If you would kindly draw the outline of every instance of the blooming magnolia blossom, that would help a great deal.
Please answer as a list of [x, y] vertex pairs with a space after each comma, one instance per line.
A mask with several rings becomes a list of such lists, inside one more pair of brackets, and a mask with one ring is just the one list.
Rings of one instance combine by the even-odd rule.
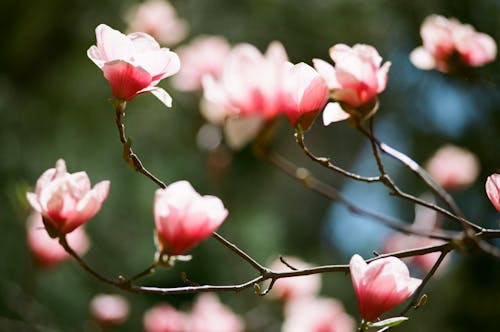
[[144, 328], [145, 332], [185, 332], [185, 325], [186, 315], [173, 307], [167, 304], [162, 304], [154, 307], [150, 309], [144, 314], [143, 321]]
[[468, 186], [474, 182], [479, 173], [479, 162], [476, 156], [469, 151], [465, 149], [451, 145], [445, 145], [438, 150], [430, 159], [426, 164], [426, 169], [436, 182], [446, 189], [454, 189]]
[[127, 320], [130, 310], [129, 304], [125, 298], [120, 295], [102, 294], [98, 294], [91, 300], [90, 305], [90, 311], [92, 316], [96, 322], [103, 326], [112, 326], [119, 325], [123, 323]]
[[[37, 263], [44, 267], [51, 267], [70, 258], [71, 257], [60, 244], [58, 240], [50, 237], [47, 232], [43, 223], [41, 214], [39, 212], [35, 212], [28, 218], [27, 243], [29, 248]], [[84, 255], [87, 251], [89, 247], [89, 240], [82, 226], [74, 231], [67, 235], [67, 240], [72, 249], [80, 256]]]
[[177, 89], [184, 91], [195, 91], [202, 89], [202, 79], [204, 75], [209, 75], [216, 79], [219, 79], [226, 58], [230, 50], [230, 46], [225, 38], [218, 36], [202, 36], [196, 38], [188, 45], [175, 49], [182, 63], [182, 67], [177, 75], [173, 77], [172, 82]]
[[162, 44], [167, 45], [173, 45], [184, 39], [188, 31], [188, 25], [186, 21], [178, 17], [175, 8], [166, 0], [149, 0], [131, 8], [128, 12], [125, 18], [129, 26], [128, 29], [131, 32], [142, 31], [152, 36]]
[[342, 304], [333, 299], [308, 297], [296, 299], [286, 304], [285, 311], [285, 319], [281, 331], [284, 332], [355, 332], [355, 322], [344, 310]]
[[245, 325], [242, 319], [239, 317], [227, 307], [221, 303], [215, 294], [207, 293], [198, 296], [192, 310], [186, 318], [185, 332], [243, 332], [245, 329]]
[[488, 197], [495, 208], [500, 212], [500, 174], [491, 174], [487, 179], [485, 186], [486, 192]]
[[179, 181], [169, 185], [166, 189], [157, 189], [154, 201], [154, 216], [159, 246], [161, 252], [170, 256], [180, 255], [186, 252], [211, 235], [222, 223], [227, 216], [228, 212], [219, 198], [210, 195], [202, 196], [195, 191], [188, 181]]
[[422, 280], [410, 277], [408, 269], [404, 263], [399, 259], [395, 257], [390, 257], [378, 259], [367, 264], [360, 255], [354, 255], [350, 261], [350, 269], [353, 286], [358, 301], [359, 311], [362, 318], [367, 321], [374, 321], [382, 314], [408, 299], [420, 285]]
[[324, 79], [330, 91], [330, 96], [337, 102], [329, 104], [323, 113], [323, 121], [325, 125], [338, 121], [344, 120], [352, 116], [360, 120], [367, 118], [375, 112], [377, 108], [377, 95], [385, 90], [388, 77], [388, 73], [391, 63], [386, 61], [382, 66], [382, 58], [374, 47], [362, 44], [357, 44], [352, 47], [342, 44], [337, 44], [330, 48], [329, 52], [335, 66], [333, 66], [324, 60], [318, 59], [313, 60], [314, 66], [319, 73]]
[[149, 92], [153, 94], [169, 108], [173, 100], [166, 91], [156, 86], [161, 80], [178, 72], [180, 68], [180, 61], [177, 55], [166, 48], [160, 48], [159, 44], [150, 35], [140, 32], [125, 35], [104, 24], [100, 24], [96, 29], [97, 44], [90, 47], [87, 52], [88, 57], [103, 71], [105, 77], [111, 85], [113, 96], [119, 100], [129, 101], [139, 94]]
[[[318, 293], [321, 287], [321, 278], [319, 274], [315, 274], [311, 275], [288, 278], [283, 278], [276, 280], [271, 291], [270, 295], [284, 301], [289, 301], [300, 298], [307, 297], [313, 297]], [[312, 267], [311, 265], [295, 257], [284, 257], [284, 260], [293, 267], [303, 269]], [[283, 272], [290, 271], [290, 269], [278, 259], [271, 263], [270, 268], [272, 271]]]
[[37, 181], [36, 185], [36, 189], [34, 193], [27, 193], [27, 199], [35, 211], [41, 213], [45, 227], [50, 235], [54, 237], [71, 232], [94, 216], [100, 209], [103, 202], [107, 197], [110, 185], [109, 181], [102, 181], [97, 184], [91, 189], [90, 181], [86, 172], [68, 173], [66, 169], [66, 165], [64, 159], [59, 159], [56, 163], [56, 167], [49, 169], [43, 173]]
[[455, 18], [448, 19], [442, 16], [436, 15], [431, 15], [425, 19], [421, 27], [420, 32], [423, 42], [423, 46], [416, 48], [410, 55], [411, 62], [417, 67], [425, 70], [436, 69], [445, 72], [451, 71], [458, 66], [470, 66], [475, 67], [482, 66], [494, 60], [496, 56], [497, 49], [495, 41], [489, 35], [477, 32], [471, 25], [463, 24]]

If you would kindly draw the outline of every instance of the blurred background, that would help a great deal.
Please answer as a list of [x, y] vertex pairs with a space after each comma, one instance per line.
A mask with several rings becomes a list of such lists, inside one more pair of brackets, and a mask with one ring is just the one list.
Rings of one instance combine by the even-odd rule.
[[[0, 58], [0, 220], [0, 331], [102, 331], [90, 316], [89, 302], [97, 293], [120, 293], [131, 303], [129, 320], [109, 331], [141, 331], [144, 311], [162, 302], [183, 310], [191, 307], [195, 295], [163, 296], [123, 293], [93, 279], [70, 260], [48, 269], [37, 266], [26, 244], [26, 220], [30, 212], [25, 197], [43, 171], [53, 166], [58, 158], [65, 158], [69, 172], [85, 170], [93, 183], [106, 179], [111, 181], [111, 192], [100, 213], [85, 225], [91, 245], [84, 258], [105, 276], [133, 275], [151, 264], [154, 255], [152, 206], [155, 184], [133, 171], [123, 162], [112, 107], [107, 101], [111, 89], [98, 68], [86, 56], [87, 49], [95, 43], [95, 27], [102, 22], [125, 32], [127, 10], [139, 2], [118, 0], [88, 1], [79, 0], [3, 1], [0, 13], [3, 40]], [[293, 63], [319, 58], [329, 61], [328, 48], [337, 43], [374, 45], [386, 61], [392, 61], [388, 86], [381, 97], [376, 129], [381, 139], [422, 163], [447, 142], [471, 150], [480, 161], [480, 173], [472, 185], [452, 192], [467, 217], [485, 227], [498, 227], [499, 216], [484, 194], [485, 178], [500, 168], [500, 64], [498, 60], [463, 77], [415, 69], [407, 55], [420, 44], [419, 27], [424, 18], [434, 13], [459, 19], [500, 41], [500, 0], [238, 0], [171, 0], [179, 16], [189, 24], [189, 34], [170, 48], [175, 49], [199, 35], [223, 35], [232, 45], [246, 41], [264, 51], [272, 40], [282, 41]], [[205, 121], [198, 111], [199, 94], [175, 91], [168, 79], [159, 84], [174, 96], [173, 108], [169, 111], [150, 94], [141, 95], [128, 105], [125, 123], [135, 149], [147, 168], [166, 182], [188, 179], [200, 193], [220, 196], [231, 214], [218, 232], [266, 265], [281, 255], [295, 255], [312, 264], [345, 264], [356, 251], [368, 258], [373, 250], [380, 250], [391, 231], [371, 220], [351, 215], [346, 209], [305, 188], [245, 148], [234, 153], [221, 147], [217, 152], [200, 149], [195, 138]], [[411, 319], [395, 331], [494, 331], [500, 316], [500, 262], [477, 252], [455, 255], [442, 273], [427, 286], [428, 304], [411, 314]], [[144, 284], [168, 287], [182, 285], [181, 272], [186, 272], [189, 279], [202, 284], [240, 283], [254, 277], [254, 271], [215, 240], [209, 239], [192, 251], [193, 260], [144, 278]], [[359, 184], [321, 169], [311, 163], [298, 148], [286, 119], [282, 118], [272, 148], [310, 170], [363, 207], [412, 222], [415, 207], [389, 195], [380, 185]], [[339, 165], [366, 175], [377, 174], [367, 141], [345, 123], [324, 128], [319, 120], [307, 136], [309, 147], [319, 155], [334, 157]], [[279, 331], [284, 318], [281, 302], [255, 296], [252, 289], [236, 294], [219, 294], [220, 299], [244, 320], [248, 331]], [[321, 295], [341, 300], [346, 311], [358, 321], [357, 306], [348, 274], [323, 274]], [[427, 189], [403, 167], [387, 159], [389, 169], [402, 188], [418, 196]], [[422, 276], [416, 269], [411, 274]]]

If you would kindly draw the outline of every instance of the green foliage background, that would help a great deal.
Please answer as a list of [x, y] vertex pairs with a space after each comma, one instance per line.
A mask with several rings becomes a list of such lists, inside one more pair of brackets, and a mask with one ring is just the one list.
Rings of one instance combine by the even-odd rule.
[[[129, 169], [122, 159], [111, 106], [105, 101], [110, 95], [110, 89], [101, 72], [86, 56], [86, 49], [95, 42], [94, 28], [101, 23], [124, 30], [123, 14], [133, 1], [110, 0], [98, 1], [73, 0], [15, 1], [3, 0], [0, 12], [3, 39], [0, 54], [0, 254], [0, 331], [99, 331], [89, 317], [88, 302], [96, 293], [117, 291], [94, 280], [71, 261], [51, 270], [40, 270], [34, 264], [25, 243], [25, 220], [29, 211], [24, 196], [44, 170], [53, 166], [57, 158], [64, 158], [71, 172], [85, 169], [94, 183], [103, 179], [111, 180], [111, 193], [100, 213], [86, 225], [93, 244], [85, 259], [107, 276], [130, 275], [141, 270], [151, 262], [154, 253], [152, 207], [155, 185]], [[500, 167], [499, 145], [500, 129], [499, 61], [474, 71], [474, 79], [458, 78], [435, 72], [422, 72], [410, 66], [408, 53], [420, 44], [419, 27], [425, 17], [434, 13], [455, 17], [500, 41], [500, 2], [496, 0], [237, 0], [173, 0], [180, 16], [188, 20], [191, 26], [191, 38], [201, 34], [222, 34], [232, 43], [249, 42], [264, 50], [270, 41], [279, 40], [284, 44], [292, 62], [310, 62], [313, 57], [328, 59], [327, 48], [337, 43], [365, 43], [374, 45], [385, 59], [393, 62], [387, 90], [381, 97], [380, 122], [396, 123], [405, 135], [405, 152], [421, 163], [446, 142], [466, 147], [478, 155], [482, 168], [480, 176], [472, 187], [454, 194], [468, 216], [486, 227], [497, 227], [499, 216], [484, 195], [484, 179]], [[346, 263], [349, 257], [342, 256], [327, 235], [326, 212], [330, 202], [294, 182], [246, 149], [233, 155], [229, 166], [215, 173], [207, 153], [197, 149], [195, 135], [203, 121], [197, 110], [197, 96], [175, 92], [167, 82], [161, 84], [175, 96], [173, 110], [166, 110], [152, 95], [139, 96], [127, 106], [126, 124], [128, 133], [134, 140], [134, 148], [149, 169], [167, 182], [188, 178], [199, 192], [219, 195], [231, 213], [219, 232], [265, 264], [280, 254], [296, 255], [316, 264]], [[429, 304], [411, 315], [411, 320], [395, 331], [494, 331], [500, 316], [500, 266], [499, 261], [474, 252], [456, 256], [451, 270], [428, 286]], [[212, 238], [193, 250], [193, 260], [159, 272], [144, 282], [161, 286], [181, 285], [180, 274], [184, 270], [190, 279], [202, 283], [238, 283], [254, 275], [253, 271]], [[361, 137], [345, 125], [323, 128], [318, 120], [310, 135], [309, 142], [319, 154], [332, 155], [347, 168], [353, 165], [364, 143]], [[430, 94], [429, 88], [435, 81], [471, 101], [471, 121], [452, 134], [428, 123], [427, 100], [446, 103], [447, 95]], [[222, 300], [245, 318], [251, 331], [278, 331], [282, 318], [279, 304], [257, 297], [249, 290], [239, 294], [220, 294]], [[116, 331], [141, 331], [143, 311], [157, 303], [168, 302], [180, 308], [188, 308], [194, 296], [158, 296], [124, 293], [132, 305], [131, 319]], [[341, 188], [348, 180], [312, 166], [294, 143], [293, 134], [284, 118], [273, 146], [294, 161], [315, 171], [327, 182]], [[349, 276], [341, 274], [323, 275], [323, 294], [341, 299], [350, 314], [356, 317], [357, 311]], [[396, 179], [407, 190], [417, 194], [425, 190], [411, 174], [401, 170]], [[413, 207], [399, 202], [393, 214], [412, 221]], [[356, 229], [344, 236], [356, 238]], [[389, 141], [394, 146], [399, 147], [399, 141]], [[440, 125], [446, 129], [447, 118]]]

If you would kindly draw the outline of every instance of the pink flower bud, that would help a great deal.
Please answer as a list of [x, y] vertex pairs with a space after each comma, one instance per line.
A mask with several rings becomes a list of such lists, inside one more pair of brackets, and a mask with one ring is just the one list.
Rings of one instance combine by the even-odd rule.
[[355, 321], [345, 312], [341, 303], [333, 299], [321, 298], [304, 298], [296, 299], [286, 304], [285, 311], [285, 319], [281, 331], [284, 332], [351, 332], [355, 331]]
[[152, 36], [162, 44], [167, 45], [173, 45], [184, 39], [188, 31], [188, 25], [186, 21], [179, 18], [174, 7], [166, 0], [148, 0], [138, 5], [131, 8], [128, 12], [125, 18], [129, 25], [128, 30], [132, 32], [140, 31], [148, 34]]
[[[314, 274], [312, 275], [278, 279], [274, 284], [270, 294], [272, 296], [286, 302], [299, 298], [315, 296], [319, 291], [321, 287], [321, 278], [319, 274]], [[301, 269], [310, 268], [311, 265], [295, 257], [284, 257], [285, 261], [295, 268]], [[291, 271], [291, 269], [284, 264], [279, 259], [270, 264], [270, 269], [277, 272], [282, 272]]]
[[214, 196], [202, 196], [195, 191], [188, 181], [178, 181], [170, 185], [165, 189], [160, 189], [156, 191], [154, 204], [154, 215], [159, 245], [161, 252], [171, 256], [176, 255], [180, 255], [186, 252], [208, 237], [222, 224], [228, 213], [220, 199]]
[[105, 77], [110, 83], [114, 97], [120, 100], [129, 101], [139, 94], [147, 92], [151, 92], [164, 103], [167, 107], [171, 107], [172, 99], [166, 91], [156, 86], [161, 80], [178, 72], [180, 68], [180, 62], [178, 56], [166, 48], [160, 48], [159, 44], [150, 35], [140, 32], [125, 35], [104, 24], [100, 24], [96, 29], [97, 44], [90, 47], [87, 52], [88, 57], [103, 71]]
[[184, 91], [191, 91], [200, 90], [202, 86], [202, 79], [204, 75], [209, 75], [216, 79], [219, 78], [225, 61], [230, 49], [230, 45], [223, 37], [215, 36], [205, 36], [194, 39], [189, 45], [178, 48], [176, 51], [180, 58], [182, 67], [178, 75], [174, 76], [172, 82], [177, 89]]
[[158, 305], [150, 309], [144, 314], [143, 321], [144, 328], [145, 332], [185, 332], [185, 314], [176, 310], [176, 309], [171, 306], [167, 304], [161, 304], [163, 305]]
[[418, 68], [426, 70], [437, 68], [436, 69], [444, 72], [448, 72], [459, 66], [471, 66], [473, 67], [482, 66], [494, 60], [496, 56], [496, 43], [489, 35], [477, 32], [471, 25], [463, 24], [454, 18], [448, 19], [442, 16], [436, 15], [431, 15], [425, 19], [421, 27], [420, 33], [423, 41], [423, 46], [416, 48], [410, 55], [411, 62]]
[[430, 159], [427, 163], [426, 167], [429, 173], [438, 184], [447, 189], [454, 189], [468, 186], [474, 182], [478, 175], [479, 171], [479, 163], [476, 156], [467, 150], [465, 149], [450, 145], [445, 145], [438, 150]]
[[245, 329], [245, 325], [241, 318], [234, 313], [227, 307], [221, 303], [215, 294], [206, 293], [198, 296], [191, 312], [187, 317], [185, 331], [194, 332], [243, 332]]
[[293, 65], [289, 63], [285, 74], [284, 85], [284, 102], [285, 104], [284, 111], [293, 127], [300, 123], [303, 129], [308, 129], [318, 113], [326, 104], [328, 97], [328, 88], [322, 77], [311, 67], [304, 63]]
[[127, 301], [124, 297], [119, 295], [115, 295], [99, 294], [92, 299], [90, 303], [90, 311], [92, 316], [96, 321], [99, 324], [103, 326], [113, 326], [123, 324], [127, 319], [130, 311], [130, 307]]
[[[51, 238], [47, 232], [43, 223], [41, 214], [35, 211], [28, 219], [27, 242], [28, 246], [36, 261], [40, 265], [44, 267], [51, 267], [68, 259], [71, 257], [59, 243], [58, 239]], [[88, 249], [89, 245], [89, 240], [82, 226], [74, 231], [67, 235], [67, 240], [72, 249], [80, 256], [84, 255]]]
[[500, 212], [500, 174], [491, 174], [487, 179], [485, 186], [486, 192], [488, 197], [495, 208]]
[[390, 257], [378, 259], [367, 264], [360, 255], [355, 255], [351, 258], [350, 265], [350, 269], [354, 290], [358, 301], [359, 311], [362, 318], [367, 321], [374, 321], [382, 314], [408, 299], [420, 285], [422, 280], [410, 277], [408, 269], [404, 263], [399, 259], [395, 257]]
[[33, 209], [41, 214], [46, 228], [50, 235], [54, 237], [71, 232], [94, 216], [100, 209], [103, 202], [107, 197], [110, 185], [109, 181], [101, 181], [92, 188], [88, 176], [85, 172], [67, 173], [66, 166], [64, 159], [59, 159], [56, 164], [57, 167], [49, 169], [42, 174], [38, 180], [36, 186], [36, 191], [27, 193], [27, 198]]
[[343, 110], [348, 113], [353, 113], [355, 109], [361, 109], [368, 106], [370, 112], [375, 108], [377, 95], [385, 90], [388, 78], [388, 73], [391, 63], [386, 61], [382, 66], [382, 59], [376, 49], [371, 46], [362, 44], [357, 44], [352, 47], [342, 44], [338, 44], [330, 48], [330, 56], [335, 64], [335, 67], [320, 59], [314, 59], [313, 62], [316, 69], [324, 79], [330, 91], [330, 96], [341, 104]]

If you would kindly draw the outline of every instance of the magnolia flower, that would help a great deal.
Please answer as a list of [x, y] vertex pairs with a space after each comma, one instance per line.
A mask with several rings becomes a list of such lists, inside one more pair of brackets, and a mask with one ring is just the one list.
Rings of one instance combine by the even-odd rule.
[[219, 79], [209, 76], [203, 80], [204, 96], [207, 100], [219, 106], [233, 115], [250, 116], [258, 115], [266, 119], [272, 118], [283, 111], [283, 82], [287, 58], [286, 52], [281, 44], [273, 41], [264, 55], [251, 44], [240, 44], [234, 47], [228, 55]]
[[488, 197], [495, 208], [500, 212], [500, 174], [491, 174], [487, 179], [485, 186], [486, 192]]
[[382, 66], [382, 59], [376, 49], [371, 46], [362, 44], [356, 44], [352, 48], [344, 44], [338, 44], [330, 48], [329, 53], [335, 65], [334, 67], [325, 61], [318, 59], [313, 60], [315, 68], [324, 79], [330, 91], [330, 96], [337, 102], [329, 104], [323, 113], [323, 121], [326, 126], [333, 122], [343, 120], [352, 116], [359, 120], [365, 119], [372, 115], [377, 110], [377, 95], [386, 89], [388, 73], [391, 63], [386, 61]]
[[179, 181], [169, 185], [166, 189], [157, 189], [154, 202], [154, 216], [157, 233], [159, 248], [161, 252], [170, 256], [180, 255], [186, 252], [211, 235], [222, 223], [227, 216], [228, 212], [224, 207], [222, 202], [218, 197], [208, 195], [202, 196], [195, 191], [188, 181]]
[[448, 19], [442, 16], [436, 15], [431, 15], [425, 19], [421, 27], [420, 32], [423, 42], [423, 46], [416, 48], [410, 55], [411, 62], [418, 68], [426, 70], [435, 69], [445, 72], [451, 71], [458, 66], [470, 66], [475, 67], [482, 66], [494, 60], [496, 56], [497, 49], [495, 41], [489, 35], [477, 32], [471, 25], [463, 24], [454, 18]]
[[227, 307], [221, 303], [215, 294], [206, 293], [198, 296], [191, 312], [186, 318], [185, 332], [242, 332], [246, 329], [243, 320], [239, 317]]
[[438, 184], [447, 189], [452, 189], [465, 187], [473, 183], [479, 174], [479, 162], [476, 156], [468, 150], [451, 145], [445, 145], [438, 150], [430, 159], [426, 164], [426, 168], [429, 173]]
[[87, 52], [88, 57], [103, 71], [105, 77], [110, 83], [114, 97], [120, 100], [129, 101], [139, 94], [149, 92], [153, 94], [169, 108], [173, 100], [166, 91], [156, 86], [161, 80], [178, 72], [180, 68], [180, 62], [178, 56], [166, 48], [160, 48], [159, 44], [148, 34], [139, 32], [126, 35], [102, 23], [96, 29], [97, 44], [90, 47]]
[[285, 311], [285, 319], [281, 331], [284, 332], [355, 332], [355, 321], [345, 312], [341, 303], [333, 299], [308, 297], [294, 300], [286, 304]]
[[167, 45], [173, 45], [184, 39], [188, 31], [188, 25], [186, 21], [179, 18], [174, 7], [166, 0], [149, 0], [131, 8], [128, 12], [125, 18], [129, 25], [128, 30], [131, 32], [141, 31], [147, 33], [152, 36], [162, 44]]
[[130, 306], [126, 299], [122, 296], [118, 295], [102, 294], [98, 294], [91, 300], [90, 305], [90, 311], [92, 316], [96, 322], [103, 326], [112, 326], [119, 325], [123, 323], [127, 320], [130, 310]]
[[[271, 291], [270, 295], [284, 301], [291, 301], [299, 298], [315, 296], [319, 291], [321, 287], [321, 278], [319, 274], [315, 274], [311, 275], [287, 278], [283, 278], [276, 280]], [[292, 266], [301, 269], [310, 268], [311, 265], [295, 257], [284, 257], [284, 260]], [[289, 267], [283, 264], [279, 259], [270, 264], [270, 269], [277, 272], [282, 272], [291, 271]]]
[[288, 63], [288, 69], [285, 76], [284, 83], [284, 112], [289, 119], [290, 123], [294, 128], [299, 122], [304, 129], [308, 129], [318, 113], [326, 104], [328, 97], [328, 88], [321, 76], [310, 66], [304, 63], [300, 63], [295, 65]]
[[409, 298], [420, 285], [422, 280], [410, 277], [408, 269], [404, 263], [399, 259], [395, 257], [390, 257], [378, 259], [367, 264], [360, 255], [354, 255], [350, 261], [350, 269], [353, 286], [358, 301], [359, 311], [362, 318], [367, 321], [374, 321], [381, 315]]
[[[39, 212], [35, 212], [28, 218], [27, 243], [29, 248], [37, 263], [44, 267], [51, 267], [72, 257], [68, 254], [60, 244], [58, 239], [51, 238], [47, 232], [43, 223], [41, 214]], [[73, 250], [80, 256], [85, 254], [89, 247], [89, 240], [83, 228], [82, 227], [74, 230], [74, 231], [67, 235], [67, 241]]]
[[167, 304], [162, 304], [154, 307], [150, 309], [144, 314], [143, 321], [144, 328], [145, 332], [185, 332], [185, 314], [177, 310], [173, 307]]
[[66, 169], [66, 165], [64, 159], [59, 159], [56, 163], [56, 167], [49, 169], [42, 174], [38, 180], [36, 185], [36, 189], [34, 193], [27, 193], [27, 198], [33, 209], [41, 214], [46, 228], [51, 237], [57, 237], [63, 234], [69, 233], [93, 217], [100, 209], [103, 202], [107, 197], [110, 185], [109, 181], [102, 181], [97, 184], [91, 189], [90, 181], [86, 172], [68, 173]]
[[172, 82], [177, 89], [184, 91], [195, 91], [202, 89], [202, 78], [206, 75], [211, 75], [215, 80], [219, 78], [226, 58], [230, 50], [230, 46], [225, 38], [218, 36], [202, 36], [193, 40], [189, 45], [178, 48], [176, 51], [180, 58], [182, 67], [178, 74], [174, 76]]

